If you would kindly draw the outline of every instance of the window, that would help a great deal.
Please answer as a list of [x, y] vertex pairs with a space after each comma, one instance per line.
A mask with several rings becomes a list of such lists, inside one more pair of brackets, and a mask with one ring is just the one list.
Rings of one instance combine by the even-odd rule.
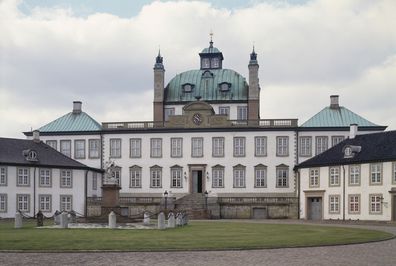
[[335, 214], [340, 212], [340, 207], [339, 209], [340, 201], [340, 196], [338, 195], [330, 195], [329, 198], [329, 213], [331, 213]]
[[[169, 121], [169, 116], [171, 116], [175, 115], [175, 108], [164, 108], [164, 117], [165, 121]], [[192, 86], [188, 84], [187, 85], [191, 87]], [[190, 87], [190, 92], [191, 90], [191, 89]], [[185, 90], [186, 92], [186, 87]]]
[[396, 184], [396, 162], [394, 162], [393, 165], [392, 183], [395, 184]]
[[191, 139], [192, 151], [192, 157], [202, 157], [203, 155], [203, 138], [198, 138], [196, 137]]
[[236, 166], [234, 166], [233, 173], [234, 187], [237, 188], [244, 188], [245, 186], [245, 167], [240, 165]]
[[234, 137], [234, 157], [244, 157], [245, 155], [245, 141], [246, 143], [245, 137]]
[[267, 167], [263, 165], [260, 165], [255, 167], [255, 187], [259, 187], [263, 188], [267, 187]]
[[360, 195], [349, 195], [349, 213], [352, 214], [356, 214], [360, 213]]
[[174, 188], [182, 188], [182, 168], [178, 166], [176, 166], [171, 168], [171, 187]]
[[382, 184], [382, 176], [381, 178], [382, 172], [382, 164], [380, 163], [376, 163], [378, 164], [371, 164], [370, 167], [370, 185], [375, 185]]
[[142, 186], [142, 168], [138, 166], [134, 166], [130, 167], [130, 187], [133, 188], [141, 188]]
[[97, 173], [92, 173], [92, 190], [97, 190], [98, 182]]
[[370, 214], [382, 214], [382, 199], [383, 199], [381, 194], [375, 194], [377, 195], [371, 194], [369, 195], [370, 203]]
[[255, 137], [255, 156], [259, 157], [262, 156], [267, 156], [267, 137], [261, 136], [259, 137]]
[[237, 120], [247, 120], [247, 106], [238, 106], [237, 109]]
[[7, 194], [0, 194], [0, 212], [7, 212]]
[[7, 186], [7, 167], [0, 167], [0, 186]]
[[345, 137], [343, 136], [332, 136], [332, 146], [334, 146], [338, 144], [343, 141]]
[[281, 165], [276, 168], [276, 187], [281, 188], [285, 188], [289, 186], [288, 183], [289, 170], [287, 166]]
[[116, 179], [118, 186], [121, 186], [121, 167], [117, 166], [116, 166], [113, 171], [112, 173], [112, 177]]
[[222, 115], [227, 115], [228, 120], [230, 117], [230, 107], [228, 106], [220, 106], [219, 109], [219, 114]]
[[316, 155], [317, 155], [327, 150], [328, 148], [328, 137], [326, 136], [318, 136], [320, 137], [316, 137]]
[[69, 140], [60, 140], [60, 152], [66, 156], [71, 157], [71, 141]]
[[329, 170], [329, 185], [332, 186], [339, 186], [340, 184], [340, 167], [330, 167]]
[[39, 172], [39, 186], [42, 187], [51, 187], [52, 183], [51, 176], [51, 169], [40, 169]]
[[349, 168], [349, 185], [353, 186], [357, 186], [360, 185], [360, 165], [351, 165]]
[[312, 137], [300, 137], [300, 144], [299, 151], [300, 151], [299, 155], [303, 157], [308, 157], [312, 156]]
[[25, 212], [29, 212], [30, 210], [30, 195], [26, 194], [17, 194], [17, 211]]
[[171, 157], [182, 157], [182, 147], [183, 139], [181, 138], [171, 138]]
[[71, 188], [72, 186], [72, 170], [60, 170], [60, 187], [63, 188]]
[[212, 170], [212, 187], [215, 188], [223, 188], [224, 186], [224, 166], [216, 165], [218, 166], [213, 167]]
[[139, 138], [134, 138], [130, 139], [130, 158], [141, 158], [141, 139]]
[[319, 176], [319, 170], [320, 172], [319, 168], [313, 168], [315, 169], [310, 169], [309, 172], [310, 172], [309, 187], [319, 187], [320, 183]]
[[72, 195], [61, 195], [60, 198], [60, 210], [63, 211], [71, 211], [73, 210], [72, 199]]
[[218, 68], [219, 66], [219, 58], [214, 58], [211, 60], [212, 64], [212, 68]]
[[212, 140], [212, 156], [215, 157], [224, 157], [224, 137], [213, 137]]
[[75, 159], [84, 159], [85, 157], [85, 140], [75, 140], [74, 143], [74, 148], [75, 154], [74, 152]]
[[229, 83], [224, 82], [219, 84], [220, 90], [222, 92], [228, 92], [230, 90], [231, 84]]
[[51, 212], [52, 207], [51, 200], [51, 195], [39, 195], [39, 210], [43, 212]]
[[154, 138], [150, 139], [150, 156], [153, 158], [158, 158], [162, 157], [162, 139], [158, 138]]
[[203, 58], [202, 61], [202, 68], [210, 68], [210, 60], [207, 58]]
[[186, 83], [188, 84], [183, 84], [182, 87], [183, 87], [183, 91], [186, 93], [188, 93], [192, 92], [193, 86], [192, 84]]
[[121, 139], [110, 139], [110, 157], [113, 158], [121, 158]]
[[90, 139], [88, 143], [89, 145], [89, 158], [93, 158], [92, 159], [96, 158], [100, 158], [100, 139]]
[[55, 140], [47, 140], [46, 143], [47, 145], [56, 150], [57, 150], [57, 141]]
[[18, 175], [17, 178], [17, 186], [30, 186], [30, 172], [29, 168], [17, 168]]
[[283, 137], [278, 137], [276, 138], [277, 150], [276, 155], [279, 156], [288, 156], [289, 154], [289, 146], [288, 148], [289, 137], [285, 136]]
[[151, 188], [161, 188], [162, 186], [162, 168], [157, 166], [155, 167], [151, 167], [150, 172], [150, 184]]

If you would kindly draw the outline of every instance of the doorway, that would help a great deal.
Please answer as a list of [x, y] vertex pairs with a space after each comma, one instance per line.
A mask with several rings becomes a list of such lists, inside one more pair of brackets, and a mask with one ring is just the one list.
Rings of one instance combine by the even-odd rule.
[[320, 197], [309, 197], [308, 199], [307, 197], [308, 203], [308, 213], [307, 218], [310, 220], [321, 220], [322, 218], [322, 198]]
[[202, 177], [203, 173], [202, 170], [193, 170], [192, 173], [192, 193], [202, 193]]

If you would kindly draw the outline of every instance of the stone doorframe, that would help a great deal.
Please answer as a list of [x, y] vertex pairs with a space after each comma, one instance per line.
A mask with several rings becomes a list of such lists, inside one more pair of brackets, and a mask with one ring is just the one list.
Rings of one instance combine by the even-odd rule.
[[311, 198], [322, 198], [322, 203], [321, 210], [322, 208], [321, 219], [323, 219], [324, 215], [324, 196], [325, 190], [306, 190], [304, 191], [303, 191], [305, 195], [305, 220], [308, 220], [309, 215], [309, 204], [308, 199]]
[[206, 172], [206, 168], [207, 164], [188, 164], [189, 170], [188, 180], [189, 184], [189, 192], [190, 194], [193, 193], [193, 182], [192, 171], [202, 171], [202, 191], [203, 193], [206, 189], [206, 180], [207, 182], [206, 176], [207, 176]]

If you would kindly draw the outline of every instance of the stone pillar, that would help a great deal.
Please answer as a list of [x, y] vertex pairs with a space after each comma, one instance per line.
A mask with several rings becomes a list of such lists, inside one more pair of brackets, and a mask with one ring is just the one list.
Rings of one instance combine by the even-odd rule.
[[[156, 122], [161, 125], [164, 121], [164, 82], [165, 71], [163, 63], [163, 59], [159, 51], [154, 67], [154, 91], [153, 112], [153, 118], [154, 122]], [[156, 124], [155, 126], [160, 126]]]
[[119, 205], [119, 190], [122, 188], [117, 184], [103, 184], [102, 189], [102, 198], [101, 213], [104, 217], [104, 215], [108, 215], [112, 210], [120, 210]]
[[259, 120], [260, 118], [260, 90], [258, 73], [259, 65], [257, 59], [257, 55], [254, 50], [254, 47], [253, 50], [251, 54], [250, 55], [250, 59], [248, 67], [249, 71], [249, 80], [248, 103], [248, 120], [250, 120], [250, 124], [255, 123], [255, 120]]
[[172, 212], [170, 212], [168, 216], [168, 228], [175, 228], [176, 226], [174, 213]]
[[150, 223], [150, 216], [146, 211], [144, 214], [143, 224], [145, 225], [149, 225]]
[[65, 228], [64, 229], [68, 228], [68, 216], [67, 212], [62, 212], [60, 215], [60, 224], [61, 228]]
[[116, 214], [112, 211], [111, 211], [108, 217], [109, 229], [115, 229], [116, 227]]
[[22, 214], [19, 212], [18, 211], [15, 215], [15, 228], [17, 229], [22, 228], [23, 224], [22, 219]]
[[158, 229], [162, 230], [165, 229], [165, 216], [163, 212], [161, 212], [158, 216]]

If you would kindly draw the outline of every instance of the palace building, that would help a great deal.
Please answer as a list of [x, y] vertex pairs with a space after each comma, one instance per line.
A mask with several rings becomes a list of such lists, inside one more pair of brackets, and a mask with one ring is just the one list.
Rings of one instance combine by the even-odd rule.
[[[214, 218], [297, 218], [301, 216], [299, 205], [299, 185], [294, 166], [325, 151], [348, 137], [351, 124], [358, 124], [360, 134], [384, 131], [387, 127], [374, 124], [339, 104], [339, 96], [332, 96], [330, 105], [299, 126], [297, 118], [283, 119], [265, 118], [265, 114], [260, 114], [260, 106], [259, 63], [254, 48], [248, 61], [249, 75], [247, 79], [234, 70], [223, 68], [224, 55], [210, 40], [209, 46], [199, 53], [200, 68], [183, 72], [175, 76], [166, 84], [163, 58], [159, 53], [155, 60], [154, 75], [153, 121], [105, 122], [99, 123], [82, 110], [82, 102], [73, 102], [73, 111], [39, 128], [41, 140], [58, 151], [90, 167], [103, 169], [106, 162], [113, 161], [115, 166], [113, 174], [120, 187], [120, 207], [122, 212], [132, 216], [145, 210], [158, 211], [166, 203], [168, 208], [187, 209], [194, 216], [204, 216]], [[99, 215], [101, 209], [97, 206], [101, 198], [101, 191], [90, 189], [87, 201], [89, 215]], [[25, 132], [26, 137], [31, 138], [33, 132]]]

